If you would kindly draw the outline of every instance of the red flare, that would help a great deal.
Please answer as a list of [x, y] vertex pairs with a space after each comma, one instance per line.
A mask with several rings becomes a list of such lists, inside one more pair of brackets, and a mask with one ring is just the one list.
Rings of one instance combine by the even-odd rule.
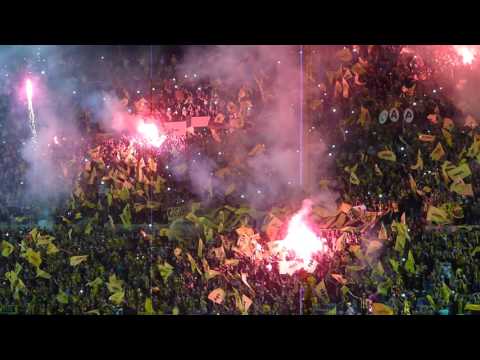
[[315, 233], [308, 222], [308, 217], [311, 212], [312, 202], [306, 199], [300, 211], [295, 214], [291, 219], [288, 225], [287, 233], [284, 239], [279, 242], [279, 245], [287, 252], [294, 253], [296, 259], [300, 261], [299, 267], [309, 271], [313, 270], [312, 269], [311, 265], [314, 261], [313, 257], [319, 253], [325, 252], [327, 248], [326, 240]]
[[137, 127], [137, 130], [146, 141], [152, 145], [156, 147], [160, 147], [166, 139], [166, 136], [160, 132], [156, 125], [152, 123], [146, 123], [141, 119]]

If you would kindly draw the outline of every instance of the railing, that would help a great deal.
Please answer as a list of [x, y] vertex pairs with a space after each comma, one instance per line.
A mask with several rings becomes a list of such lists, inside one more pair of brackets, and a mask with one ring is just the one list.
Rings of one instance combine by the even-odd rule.
[[18, 306], [14, 305], [0, 305], [0, 315], [14, 315], [18, 314]]

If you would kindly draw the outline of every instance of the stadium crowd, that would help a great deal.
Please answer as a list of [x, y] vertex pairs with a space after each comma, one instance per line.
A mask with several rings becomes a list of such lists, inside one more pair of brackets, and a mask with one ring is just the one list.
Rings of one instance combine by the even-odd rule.
[[[332, 240], [337, 250], [329, 257], [321, 259], [315, 273], [299, 272], [292, 275], [279, 274], [272, 258], [239, 248], [241, 234], [248, 233], [249, 242], [257, 241], [265, 249], [274, 221], [285, 222], [298, 208], [299, 202], [282, 203], [267, 209], [245, 207], [234, 190], [207, 204], [191, 188], [188, 176], [178, 176], [189, 172], [196, 152], [209, 153], [224, 152], [238, 134], [231, 129], [255, 129], [253, 109], [262, 104], [260, 91], [243, 83], [227, 90], [205, 79], [177, 73], [175, 56], [160, 59], [157, 70], [150, 69], [146, 54], [104, 58], [104, 65], [118, 82], [103, 90], [117, 92], [130, 112], [151, 114], [152, 109], [168, 121], [183, 121], [195, 116], [209, 116], [220, 129], [204, 129], [188, 138], [187, 163], [175, 162], [178, 156], [158, 153], [153, 149], [135, 147], [127, 137], [94, 142], [86, 154], [77, 154], [74, 162], [83, 169], [65, 206], [55, 209], [55, 229], [48, 231], [27, 227], [2, 231], [2, 247], [0, 305], [15, 305], [17, 312], [32, 314], [129, 314], [297, 314], [301, 310], [305, 314], [462, 314], [478, 311], [480, 300], [480, 269], [477, 263], [480, 252], [477, 224], [478, 161], [480, 150], [476, 120], [450, 102], [451, 87], [437, 83], [434, 67], [398, 46], [354, 46], [336, 50], [325, 65], [328, 70], [310, 77], [306, 113], [312, 118], [312, 132], [320, 134], [329, 146], [325, 156], [331, 162], [317, 165], [333, 169], [336, 176], [319, 183], [322, 188], [333, 188], [341, 194], [338, 202], [364, 208], [356, 222], [365, 223], [366, 211], [383, 213], [362, 235], [349, 219], [357, 216], [350, 210], [339, 210], [331, 227], [359, 235], [359, 243], [342, 243], [338, 234]], [[2, 209], [15, 202], [27, 164], [20, 158], [19, 143], [28, 136], [8, 124], [8, 97], [3, 97], [0, 111], [2, 159]], [[86, 133], [98, 132], [93, 117], [85, 116], [78, 118]], [[216, 160], [216, 169], [242, 168], [222, 157]], [[404, 110], [411, 109], [415, 117], [411, 123], [404, 120]], [[166, 206], [179, 208], [178, 216], [169, 216]], [[392, 121], [391, 108], [399, 109], [400, 119]], [[122, 68], [134, 69], [122, 83]], [[387, 110], [386, 122], [381, 119], [382, 110]], [[238, 189], [245, 178], [237, 177]]]

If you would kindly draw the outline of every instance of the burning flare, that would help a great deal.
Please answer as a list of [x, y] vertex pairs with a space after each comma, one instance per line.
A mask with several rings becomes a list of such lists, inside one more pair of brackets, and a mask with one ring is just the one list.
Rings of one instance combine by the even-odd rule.
[[463, 63], [467, 65], [472, 64], [476, 56], [477, 50], [476, 48], [472, 46], [456, 45], [454, 47], [457, 53], [462, 57]]
[[159, 147], [163, 144], [166, 139], [165, 135], [160, 133], [160, 132], [156, 125], [152, 123], [146, 123], [141, 119], [137, 127], [137, 130], [146, 141], [153, 146]]
[[[315, 270], [317, 264], [313, 257], [316, 254], [326, 251], [326, 243], [325, 239], [318, 236], [312, 229], [308, 223], [308, 217], [312, 209], [312, 202], [309, 200], [305, 200], [300, 211], [295, 214], [289, 222], [286, 237], [282, 240], [278, 241], [277, 244], [284, 256], [280, 262], [280, 273], [287, 273], [291, 274], [301, 269], [311, 272]], [[294, 254], [294, 260], [288, 260], [289, 254]]]

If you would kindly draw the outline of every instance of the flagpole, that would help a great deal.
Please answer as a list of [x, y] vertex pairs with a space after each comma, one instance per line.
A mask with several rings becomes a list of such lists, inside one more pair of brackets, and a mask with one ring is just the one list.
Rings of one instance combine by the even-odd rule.
[[299, 314], [302, 315], [303, 315], [303, 311], [304, 293], [304, 288], [303, 283], [300, 288], [299, 297]]

